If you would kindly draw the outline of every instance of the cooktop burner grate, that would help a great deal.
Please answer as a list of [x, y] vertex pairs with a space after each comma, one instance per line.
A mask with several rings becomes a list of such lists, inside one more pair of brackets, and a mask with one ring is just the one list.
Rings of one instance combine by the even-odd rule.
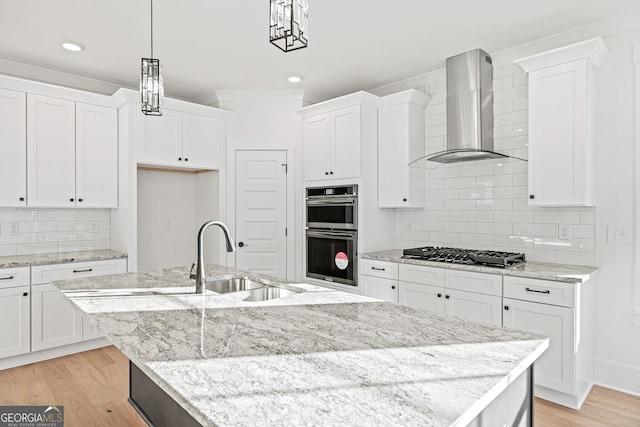
[[425, 247], [407, 249], [403, 250], [403, 258], [421, 259], [431, 261], [461, 264], [478, 265], [482, 265], [505, 268], [514, 265], [526, 262], [524, 253], [516, 253], [475, 249], [469, 249], [427, 246]]

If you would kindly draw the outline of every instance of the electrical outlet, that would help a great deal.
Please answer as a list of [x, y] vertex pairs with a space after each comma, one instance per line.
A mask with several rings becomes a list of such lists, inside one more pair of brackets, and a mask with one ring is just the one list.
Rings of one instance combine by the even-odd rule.
[[91, 233], [97, 233], [99, 230], [99, 225], [98, 221], [92, 221], [91, 224]]
[[0, 225], [0, 235], [5, 236], [11, 237], [15, 237], [19, 235], [19, 223], [17, 222], [6, 222], [1, 224]]
[[559, 240], [570, 240], [571, 238], [571, 225], [569, 224], [559, 224], [558, 231], [558, 236]]
[[607, 243], [624, 244], [630, 244], [630, 233], [628, 227], [619, 227], [607, 226]]

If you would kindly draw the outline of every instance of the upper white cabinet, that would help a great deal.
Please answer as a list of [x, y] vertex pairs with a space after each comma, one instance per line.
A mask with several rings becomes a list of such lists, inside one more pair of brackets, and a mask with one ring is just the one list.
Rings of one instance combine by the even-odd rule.
[[117, 109], [81, 103], [76, 103], [76, 206], [99, 208], [117, 206], [118, 158], [118, 126]]
[[0, 146], [0, 206], [7, 207], [21, 207], [26, 206], [27, 183], [26, 176], [26, 94], [22, 92], [0, 89]]
[[596, 67], [609, 51], [600, 37], [514, 61], [525, 71], [529, 73], [529, 156], [528, 160], [529, 194], [529, 204], [535, 206], [594, 206], [593, 160], [595, 133], [595, 97]]
[[377, 97], [365, 92], [359, 92], [297, 110], [303, 119], [304, 161], [305, 170], [304, 175], [306, 181], [329, 180], [348, 178], [357, 178], [361, 176], [361, 161], [362, 157], [375, 152], [375, 147], [377, 127], [376, 121]]
[[27, 94], [27, 205], [34, 207], [117, 207], [117, 154], [118, 150], [117, 127], [117, 110], [111, 108], [38, 95]]
[[378, 206], [382, 208], [417, 208], [424, 207], [425, 189], [425, 170], [421, 168], [407, 167], [410, 162], [425, 155], [425, 125], [424, 110], [428, 101], [428, 96], [419, 91], [413, 89], [383, 97], [378, 112]]
[[222, 122], [218, 118], [167, 109], [165, 109], [162, 116], [141, 116], [141, 133], [139, 141], [138, 163], [152, 165], [176, 167], [194, 169], [219, 169], [222, 152]]

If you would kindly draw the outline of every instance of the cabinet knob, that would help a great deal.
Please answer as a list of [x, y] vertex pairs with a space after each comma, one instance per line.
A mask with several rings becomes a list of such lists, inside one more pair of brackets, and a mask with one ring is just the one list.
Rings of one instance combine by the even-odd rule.
[[392, 285], [391, 289], [392, 287], [392, 290], [394, 290], [396, 289], [396, 286]]
[[328, 175], [330, 173], [326, 172], [325, 171], [325, 175]]
[[406, 202], [407, 200], [407, 198], [403, 198], [403, 202]]
[[182, 161], [182, 158], [180, 157], [177, 159], [180, 161]]
[[508, 311], [509, 310], [509, 306], [505, 305], [504, 308], [505, 311]]
[[70, 198], [70, 202], [74, 202], [74, 198]]
[[189, 159], [187, 158], [185, 158], [184, 161], [189, 161]]
[[534, 199], [536, 197], [532, 194], [530, 195], [529, 196], [530, 199]]
[[441, 292], [440, 294], [439, 292], [437, 295], [438, 298], [441, 298], [442, 296]]
[[24, 297], [28, 296], [28, 292], [25, 292], [22, 294], [23, 296]]
[[450, 299], [450, 295], [445, 295], [445, 299]]
[[333, 174], [335, 172], [331, 171], [330, 170], [330, 174]]
[[20, 196], [19, 201], [25, 201], [25, 197], [21, 197]]
[[81, 198], [77, 200], [79, 201], [77, 202], [83, 202], [83, 199]]

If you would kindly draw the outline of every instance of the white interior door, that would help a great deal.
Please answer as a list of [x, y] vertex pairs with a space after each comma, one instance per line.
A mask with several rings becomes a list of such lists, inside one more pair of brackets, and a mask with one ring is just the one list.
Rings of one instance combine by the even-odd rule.
[[236, 268], [286, 278], [287, 243], [286, 238], [287, 193], [286, 182], [287, 155], [285, 150], [264, 151], [260, 150], [237, 150], [236, 155], [236, 245]]

